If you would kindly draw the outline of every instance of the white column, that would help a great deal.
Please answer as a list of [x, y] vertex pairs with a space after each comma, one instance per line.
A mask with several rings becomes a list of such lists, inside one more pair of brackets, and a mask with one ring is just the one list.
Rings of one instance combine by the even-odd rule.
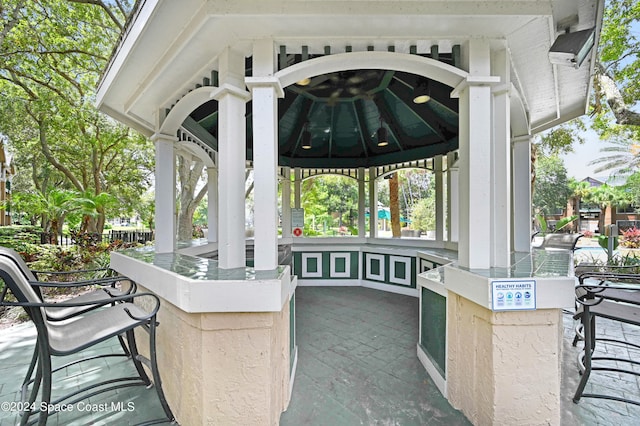
[[365, 168], [358, 168], [357, 174], [358, 184], [358, 237], [366, 237], [365, 207], [366, 196], [365, 189]]
[[284, 170], [284, 178], [281, 183], [282, 193], [282, 237], [292, 237], [291, 210], [291, 169], [287, 167]]
[[517, 252], [530, 252], [531, 246], [531, 136], [525, 135], [512, 139], [512, 151], [513, 159], [512, 163], [513, 181], [513, 249]]
[[459, 216], [459, 172], [456, 160], [455, 152], [451, 152], [447, 154], [447, 240], [450, 242], [458, 242]]
[[436, 242], [444, 242], [445, 220], [444, 186], [443, 177], [443, 160], [444, 158], [441, 154], [433, 158], [434, 164], [435, 186], [435, 206]]
[[262, 40], [254, 42], [253, 57], [253, 77], [244, 79], [252, 94], [254, 193], [255, 219], [254, 264], [255, 270], [271, 270], [277, 268], [278, 248], [278, 235], [277, 231], [278, 221], [277, 199], [278, 185], [277, 175], [278, 159], [278, 125], [277, 102], [278, 97], [283, 97], [284, 93], [278, 79], [272, 76], [276, 66], [275, 46], [272, 40]]
[[175, 250], [176, 232], [176, 171], [175, 148], [176, 137], [162, 134], [156, 134], [151, 138], [155, 145], [155, 251], [158, 253], [171, 253]]
[[501, 79], [500, 84], [493, 87], [493, 105], [492, 112], [493, 124], [491, 181], [491, 212], [492, 216], [491, 225], [491, 266], [507, 268], [511, 265], [511, 175], [510, 120], [510, 100], [509, 96], [510, 80], [509, 76], [510, 70], [510, 65], [507, 53], [504, 48], [495, 52], [492, 56], [492, 70], [494, 75], [499, 75]]
[[301, 169], [299, 168], [294, 168], [294, 207], [297, 208], [301, 208], [301, 190], [302, 176]]
[[470, 77], [455, 91], [460, 97], [459, 106], [460, 172], [459, 177], [460, 203], [459, 216], [460, 220], [458, 253], [460, 265], [468, 268], [486, 269], [491, 266], [491, 169], [492, 165], [491, 156], [492, 119], [491, 114], [492, 97], [490, 85], [500, 79], [490, 77], [490, 49], [488, 40], [471, 39], [468, 48], [468, 62]]
[[219, 76], [220, 86], [211, 96], [219, 102], [218, 109], [218, 146], [219, 150], [218, 161], [218, 215], [219, 219], [218, 234], [218, 266], [223, 269], [246, 267], [245, 238], [245, 205], [244, 192], [246, 153], [245, 103], [250, 95], [244, 90], [244, 56], [228, 49], [219, 56]]
[[208, 177], [207, 184], [208, 188], [207, 203], [207, 208], [208, 242], [218, 242], [218, 170], [214, 167], [208, 167], [207, 172]]
[[378, 214], [377, 210], [378, 208], [377, 186], [376, 175], [376, 170], [374, 166], [369, 169], [369, 193], [370, 225], [370, 229], [369, 238], [377, 238]]

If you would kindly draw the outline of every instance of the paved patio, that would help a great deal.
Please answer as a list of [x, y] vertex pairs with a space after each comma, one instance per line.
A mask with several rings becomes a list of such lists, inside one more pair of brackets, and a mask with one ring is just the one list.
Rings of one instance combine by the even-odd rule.
[[[442, 397], [419, 363], [416, 357], [418, 299], [359, 287], [299, 287], [297, 291], [297, 323], [299, 354], [297, 375], [289, 408], [281, 417], [281, 425], [357, 425], [361, 424], [408, 425], [465, 425], [469, 422]], [[576, 366], [577, 349], [572, 347], [573, 323], [570, 314], [566, 314], [563, 363], [562, 425], [636, 425], [640, 416], [640, 407], [613, 401], [586, 399], [575, 405], [571, 400], [579, 379]], [[141, 387], [134, 388], [106, 393], [90, 400], [92, 404], [134, 402], [132, 411], [91, 412], [78, 410], [53, 416], [49, 425], [134, 424], [160, 417], [162, 412], [155, 390]], [[35, 341], [35, 331], [30, 322], [0, 330], [0, 402], [18, 401], [18, 389], [25, 373]], [[133, 370], [131, 363], [118, 359], [106, 359], [67, 368], [55, 383], [57, 389], [70, 389], [104, 374], [118, 374]], [[598, 388], [621, 395], [640, 397], [640, 380], [613, 373], [595, 373], [592, 377], [586, 391]], [[610, 322], [605, 324], [599, 320], [599, 329], [611, 335], [640, 341], [640, 328]], [[14, 425], [18, 421], [16, 413], [0, 411], [0, 425]], [[604, 350], [640, 358], [640, 353], [629, 353], [626, 348], [610, 344], [600, 346]], [[110, 346], [104, 344], [95, 351], [108, 351]]]

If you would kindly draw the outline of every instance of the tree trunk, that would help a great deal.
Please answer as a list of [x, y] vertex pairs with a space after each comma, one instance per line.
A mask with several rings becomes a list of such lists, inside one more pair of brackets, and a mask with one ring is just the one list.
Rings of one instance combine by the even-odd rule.
[[[598, 91], [604, 96], [616, 119], [616, 124], [639, 126], [640, 124], [640, 114], [631, 110], [624, 100], [623, 96], [612, 77], [607, 74], [602, 64], [598, 63], [596, 67], [597, 72], [596, 77], [597, 85], [600, 90]], [[599, 106], [599, 102], [597, 102], [597, 106]]]
[[388, 180], [389, 182], [390, 211], [391, 219], [392, 236], [395, 238], [401, 237], [400, 215], [399, 206], [399, 192], [398, 177], [397, 172], [394, 172]]
[[178, 170], [180, 185], [178, 223], [178, 240], [183, 241], [191, 240], [193, 235], [193, 215], [198, 204], [207, 192], [207, 187], [206, 185], [195, 195], [196, 186], [202, 174], [204, 167], [204, 163], [200, 161], [195, 161], [190, 158], [186, 158], [182, 155], [178, 155]]

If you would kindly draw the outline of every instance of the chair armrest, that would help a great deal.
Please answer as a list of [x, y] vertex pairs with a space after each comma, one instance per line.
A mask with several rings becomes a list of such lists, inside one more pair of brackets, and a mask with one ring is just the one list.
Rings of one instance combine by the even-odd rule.
[[637, 284], [640, 284], [640, 274], [625, 273], [621, 273], [602, 271], [604, 272], [596, 271], [589, 271], [583, 273], [578, 276], [579, 281], [581, 285], [584, 284], [584, 281], [589, 278], [594, 278], [599, 280], [602, 282], [606, 281], [615, 282], [625, 282]]
[[92, 285], [107, 286], [120, 281], [128, 281], [132, 282], [134, 281], [125, 276], [118, 276], [114, 277], [109, 277], [87, 280], [82, 280], [70, 282], [50, 281], [29, 281], [30, 285], [37, 287], [47, 287], [62, 288], [69, 287], [69, 288]]
[[[93, 300], [89, 302], [81, 303], [83, 302], [61, 302], [57, 303], [51, 302], [9, 302], [3, 301], [0, 305], [42, 308], [54, 307], [58, 308], [63, 307], [76, 307], [100, 305], [107, 305], [117, 301], [132, 302], [135, 298], [142, 297], [152, 297], [156, 303], [150, 314], [147, 314], [149, 318], [158, 313], [160, 305], [160, 300], [155, 294], [149, 293], [138, 293], [129, 295], [109, 297], [105, 299]], [[128, 312], [129, 315], [134, 319], [141, 319], [134, 316]]]
[[40, 271], [31, 269], [31, 271], [35, 274], [39, 274], [60, 275], [76, 274], [79, 273], [92, 272], [107, 271], [112, 269], [109, 267], [101, 267], [103, 268], [85, 269], [78, 270], [62, 271]]
[[[122, 291], [124, 295], [136, 294], [137, 290], [137, 286], [136, 282], [125, 276], [117, 276], [115, 277], [110, 277], [90, 280], [86, 280], [71, 282], [63, 282], [49, 281], [45, 282], [39, 281], [29, 281], [29, 283], [32, 287], [41, 288], [74, 288], [88, 286], [99, 286], [106, 290], [106, 288], [114, 286], [117, 282], [124, 281], [128, 281], [129, 285], [127, 289]], [[110, 294], [107, 290], [108, 295]]]
[[606, 281], [602, 281], [597, 284], [583, 284], [576, 286], [576, 303], [587, 307], [597, 305], [606, 300], [617, 302], [623, 302], [626, 304], [640, 306], [640, 284], [637, 277], [635, 282], [629, 282], [621, 284], [610, 284]]

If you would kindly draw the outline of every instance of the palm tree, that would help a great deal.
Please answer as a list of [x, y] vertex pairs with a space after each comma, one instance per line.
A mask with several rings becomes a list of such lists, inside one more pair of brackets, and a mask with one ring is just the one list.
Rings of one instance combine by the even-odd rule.
[[87, 190], [81, 193], [77, 193], [74, 202], [77, 206], [79, 211], [82, 216], [82, 221], [80, 229], [80, 232], [102, 233], [105, 221], [105, 211], [107, 207], [115, 202], [115, 198], [108, 193], [102, 192], [98, 194], [94, 194], [91, 190]]
[[389, 184], [390, 210], [391, 219], [392, 235], [395, 239], [401, 237], [400, 213], [399, 204], [399, 182], [398, 173], [394, 172], [388, 180]]
[[[598, 187], [593, 188], [588, 195], [589, 201], [599, 205], [601, 209], [600, 220], [600, 232], [604, 232], [604, 226], [609, 224], [606, 223], [607, 211], [611, 212], [612, 207], [630, 204], [632, 202], [630, 193], [629, 193], [620, 187], [613, 187], [605, 184]], [[610, 222], [613, 222], [613, 215], [609, 214]]]
[[600, 166], [594, 171], [597, 173], [611, 170], [623, 174], [630, 174], [638, 170], [640, 166], [640, 142], [632, 138], [624, 138], [620, 137], [609, 142], [613, 145], [601, 149], [600, 152], [608, 154], [590, 162], [589, 165], [596, 165]]
[[577, 181], [573, 179], [569, 181], [569, 186], [572, 192], [570, 199], [570, 201], [574, 207], [574, 212], [578, 217], [576, 223], [577, 231], [579, 231], [581, 226], [580, 219], [580, 215], [581, 203], [583, 199], [588, 199], [588, 198], [592, 191], [592, 188], [589, 182], [585, 181]]
[[52, 189], [47, 194], [35, 193], [36, 202], [35, 206], [38, 214], [42, 214], [46, 219], [46, 224], [43, 228], [51, 233], [50, 244], [57, 244], [59, 232], [61, 231], [65, 216], [69, 213], [78, 209], [77, 205], [74, 202], [74, 193], [67, 190]]

